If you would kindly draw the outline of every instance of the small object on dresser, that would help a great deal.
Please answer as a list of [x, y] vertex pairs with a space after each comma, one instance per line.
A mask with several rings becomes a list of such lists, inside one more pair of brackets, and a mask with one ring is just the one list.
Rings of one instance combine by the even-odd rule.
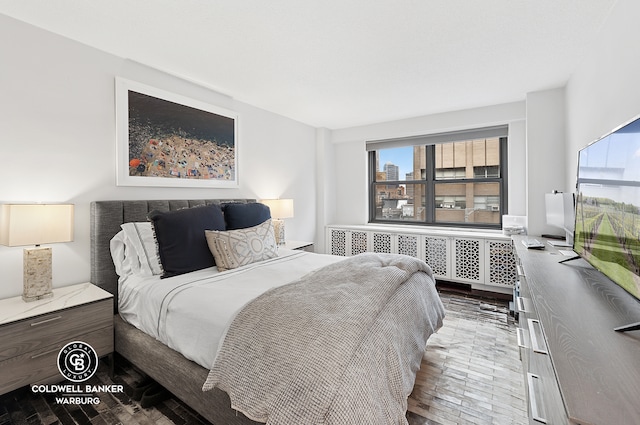
[[529, 249], [544, 249], [545, 245], [543, 243], [536, 239], [522, 239], [522, 242], [525, 247]]
[[523, 226], [515, 225], [506, 225], [504, 226], [503, 227], [503, 234], [507, 236], [518, 235], [523, 235], [527, 232]]
[[522, 235], [526, 235], [526, 217], [522, 216], [504, 215], [502, 217], [503, 233], [505, 236]]

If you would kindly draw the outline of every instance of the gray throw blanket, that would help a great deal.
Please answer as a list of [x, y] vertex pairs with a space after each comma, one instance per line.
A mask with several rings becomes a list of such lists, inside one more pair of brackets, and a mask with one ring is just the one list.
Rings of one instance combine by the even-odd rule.
[[428, 337], [442, 325], [444, 309], [436, 292], [431, 270], [424, 262], [409, 256], [365, 253], [319, 269], [297, 281], [271, 290], [246, 305], [236, 316], [228, 330], [213, 366], [203, 387], [204, 391], [217, 387], [229, 393], [233, 408], [243, 413], [251, 419], [269, 424], [406, 424], [407, 397], [411, 392]]

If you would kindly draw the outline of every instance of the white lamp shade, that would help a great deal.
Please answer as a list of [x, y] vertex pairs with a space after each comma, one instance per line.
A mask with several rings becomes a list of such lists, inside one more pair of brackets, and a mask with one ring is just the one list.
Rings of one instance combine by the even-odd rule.
[[266, 205], [270, 208], [271, 216], [278, 219], [291, 218], [294, 216], [293, 199], [265, 199], [260, 201], [262, 203]]
[[43, 244], [73, 241], [74, 231], [74, 206], [70, 204], [4, 204], [0, 210], [0, 244], [7, 246], [38, 245]]

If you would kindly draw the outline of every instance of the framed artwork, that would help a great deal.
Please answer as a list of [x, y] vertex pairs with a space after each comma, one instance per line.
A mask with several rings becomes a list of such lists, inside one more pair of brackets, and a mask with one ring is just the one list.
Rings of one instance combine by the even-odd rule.
[[232, 111], [122, 78], [116, 78], [117, 186], [199, 187], [204, 188], [238, 188], [238, 156], [237, 115]]

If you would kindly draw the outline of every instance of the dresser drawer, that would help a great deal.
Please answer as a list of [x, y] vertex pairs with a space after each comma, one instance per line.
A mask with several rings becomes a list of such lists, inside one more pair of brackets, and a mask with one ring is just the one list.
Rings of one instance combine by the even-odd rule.
[[51, 345], [45, 346], [31, 352], [22, 354], [0, 362], [0, 375], [2, 379], [0, 383], [0, 395], [26, 385], [47, 382], [61, 382], [65, 378], [60, 374], [57, 364], [57, 357], [62, 347], [68, 343], [77, 340], [87, 343], [96, 351], [99, 357], [106, 355], [113, 352], [113, 325], [83, 335], [75, 335], [67, 340], [62, 340]]
[[63, 341], [77, 339], [77, 336], [89, 333], [106, 327], [113, 328], [113, 302], [111, 298], [67, 309], [59, 310], [55, 312], [8, 324], [0, 327], [0, 362], [26, 353], [30, 353]]
[[551, 360], [547, 354], [543, 354], [531, 352], [529, 362], [529, 369], [526, 382], [529, 405], [530, 420], [532, 419], [534, 423], [543, 423], [557, 425], [566, 425], [569, 423]]

